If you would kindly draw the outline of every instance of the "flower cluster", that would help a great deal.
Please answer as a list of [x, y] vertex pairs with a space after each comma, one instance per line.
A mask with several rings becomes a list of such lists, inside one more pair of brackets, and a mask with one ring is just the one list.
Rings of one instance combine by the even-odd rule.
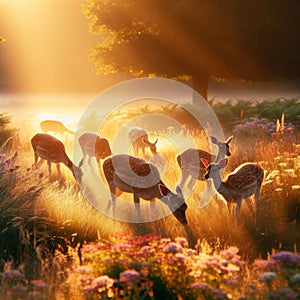
[[241, 124], [236, 125], [233, 130], [234, 136], [241, 139], [250, 139], [254, 140], [269, 139], [277, 139], [285, 137], [290, 139], [293, 135], [295, 128], [294, 124], [288, 123], [284, 123], [284, 114], [282, 120], [275, 122], [270, 121], [266, 118], [262, 118], [260, 119], [256, 118], [252, 118], [251, 120]]
[[238, 248], [232, 247], [211, 255], [199, 253], [188, 247], [187, 239], [179, 237], [174, 240], [150, 235], [142, 237], [131, 237], [120, 234], [113, 238], [114, 242], [108, 246], [102, 245], [88, 244], [83, 247], [84, 259], [88, 267], [92, 267], [93, 272], [81, 268], [76, 271], [82, 274], [80, 281], [84, 293], [91, 295], [91, 293], [104, 297], [108, 296], [118, 298], [119, 296], [137, 299], [143, 295], [150, 297], [165, 294], [172, 298], [196, 299], [202, 295], [207, 299], [229, 299], [231, 294], [237, 294], [241, 273], [244, 263], [238, 254]]

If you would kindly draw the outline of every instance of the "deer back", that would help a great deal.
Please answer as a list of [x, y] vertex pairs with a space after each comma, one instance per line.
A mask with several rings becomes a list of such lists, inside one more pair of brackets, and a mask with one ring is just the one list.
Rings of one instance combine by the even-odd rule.
[[103, 159], [112, 154], [109, 144], [109, 142], [105, 139], [94, 133], [88, 132], [82, 134], [79, 138], [79, 143], [81, 147], [83, 153], [92, 156], [98, 156], [99, 158]]
[[241, 188], [250, 185], [254, 183], [258, 186], [260, 186], [263, 180], [264, 176], [264, 172], [262, 168], [257, 164], [250, 163], [246, 163], [241, 165], [237, 168], [231, 173], [229, 174], [224, 182], [229, 187], [236, 190], [243, 189]]

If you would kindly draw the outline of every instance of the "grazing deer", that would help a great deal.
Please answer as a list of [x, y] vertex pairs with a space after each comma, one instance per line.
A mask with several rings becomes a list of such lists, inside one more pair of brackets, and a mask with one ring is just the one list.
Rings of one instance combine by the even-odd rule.
[[158, 139], [156, 139], [156, 141], [152, 143], [149, 141], [147, 132], [141, 128], [135, 127], [131, 129], [128, 134], [129, 139], [133, 146], [135, 155], [138, 156], [139, 149], [142, 149], [144, 155], [145, 153], [145, 148], [149, 148], [152, 154], [153, 155], [157, 154], [156, 143], [157, 145]]
[[45, 120], [41, 122], [40, 125], [41, 128], [44, 133], [50, 133], [48, 132], [63, 134], [67, 133], [68, 134], [74, 134], [74, 132], [65, 127], [62, 122], [54, 120]]
[[108, 202], [106, 211], [108, 211], [112, 204], [113, 214], [114, 215], [116, 197], [120, 196], [123, 192], [132, 193], [137, 212], [138, 217], [141, 217], [139, 202], [140, 204], [140, 198], [153, 202], [157, 198], [159, 199], [169, 207], [173, 214], [180, 223], [187, 226], [186, 212], [187, 206], [184, 200], [181, 190], [179, 186], [176, 187], [176, 194], [170, 191], [167, 187], [161, 180], [160, 175], [156, 167], [152, 164], [142, 159], [127, 155], [119, 154], [121, 155], [114, 155], [106, 159], [103, 164], [103, 168], [104, 174], [109, 186], [111, 195], [111, 201]]
[[97, 161], [99, 164], [100, 160], [100, 159], [104, 159], [112, 154], [109, 143], [107, 139], [103, 138], [98, 135], [94, 133], [88, 132], [82, 134], [79, 138], [79, 143], [81, 147], [83, 155], [83, 157], [79, 164], [79, 168], [83, 165], [84, 159], [88, 156], [89, 156], [88, 161], [89, 165], [91, 162], [91, 158], [95, 156]]
[[[182, 175], [181, 176], [181, 181], [180, 185], [182, 189], [190, 175], [190, 181], [188, 185], [190, 191], [197, 180], [204, 180], [204, 175], [206, 172], [206, 168], [201, 159], [202, 158], [211, 163], [215, 161], [218, 162], [220, 159], [231, 156], [230, 147], [229, 145], [233, 137], [233, 136], [229, 137], [225, 142], [219, 142], [216, 138], [212, 136], [210, 141], [214, 144], [218, 146], [218, 151], [217, 156], [213, 154], [207, 152], [203, 150], [191, 148], [184, 151], [177, 156], [177, 162], [181, 170]], [[207, 187], [211, 190], [211, 182], [207, 180]]]
[[[56, 165], [59, 176], [61, 176], [60, 169], [60, 163], [65, 164], [71, 171], [74, 177], [81, 181], [82, 175], [82, 170], [78, 167], [74, 165], [67, 155], [65, 151], [65, 147], [63, 143], [59, 140], [52, 136], [48, 134], [37, 134], [31, 139], [31, 143], [34, 151], [34, 168], [38, 168], [45, 160], [47, 160], [49, 175], [51, 177], [51, 163], [56, 163]], [[37, 161], [40, 156], [40, 162]]]
[[[207, 171], [204, 177], [207, 179], [212, 178], [215, 187], [219, 194], [223, 196], [227, 203], [228, 212], [231, 218], [231, 208], [232, 204], [237, 204], [234, 213], [234, 218], [236, 222], [238, 220], [238, 216], [242, 202], [242, 200], [248, 198], [254, 194], [255, 196], [254, 208], [255, 220], [256, 218], [256, 213], [259, 199], [260, 191], [261, 186], [264, 178], [264, 171], [258, 164], [250, 163], [245, 163], [241, 165], [228, 175], [226, 180], [224, 181], [221, 180], [220, 170], [224, 168], [227, 164], [227, 159], [225, 158], [221, 160], [217, 163], [211, 163], [206, 160], [201, 158], [201, 160]], [[247, 201], [247, 204], [250, 210], [251, 208], [251, 203]]]

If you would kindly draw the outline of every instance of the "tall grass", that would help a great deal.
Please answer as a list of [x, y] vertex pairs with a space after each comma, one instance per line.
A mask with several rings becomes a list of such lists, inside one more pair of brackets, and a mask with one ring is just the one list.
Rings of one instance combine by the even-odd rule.
[[[246, 206], [242, 206], [238, 226], [229, 220], [226, 206], [221, 196], [215, 195], [204, 209], [199, 207], [200, 199], [208, 196], [204, 193], [206, 182], [197, 181], [192, 192], [184, 190], [187, 204], [188, 229], [179, 224], [172, 214], [162, 219], [148, 223], [132, 224], [113, 220], [94, 208], [78, 187], [68, 169], [63, 167], [63, 176], [60, 180], [55, 173], [49, 179], [46, 164], [38, 170], [30, 170], [33, 159], [33, 154], [28, 140], [21, 141], [19, 147], [19, 155], [15, 163], [20, 168], [5, 169], [0, 175], [0, 238], [0, 252], [1, 258], [0, 271], [3, 277], [8, 271], [18, 267], [22, 275], [21, 282], [27, 281], [32, 282], [32, 291], [36, 291], [35, 280], [42, 279], [47, 283], [47, 291], [40, 294], [42, 298], [62, 296], [68, 299], [71, 287], [66, 283], [74, 266], [80, 263], [82, 246], [92, 242], [110, 243], [112, 235], [124, 231], [130, 236], [151, 234], [163, 237], [174, 239], [180, 236], [186, 237], [190, 244], [198, 250], [218, 251], [231, 246], [238, 246], [243, 260], [252, 261], [258, 257], [267, 257], [273, 252], [282, 249], [295, 251], [300, 248], [300, 187], [300, 160], [295, 147], [284, 143], [279, 139], [268, 138], [255, 140], [242, 133], [234, 137], [231, 148], [232, 155], [224, 173], [229, 173], [238, 165], [247, 161], [259, 162], [265, 170], [265, 183], [262, 188], [258, 212], [258, 221], [256, 225]], [[180, 179], [180, 171], [175, 159], [180, 150], [187, 144], [188, 137], [174, 129], [150, 132], [150, 139], [159, 138], [158, 151], [166, 164], [162, 173], [162, 179], [170, 189], [174, 190]], [[112, 141], [120, 128], [134, 117], [137, 112], [123, 113], [122, 119], [112, 115], [103, 128], [101, 134]], [[217, 149], [210, 149], [207, 136], [203, 131], [187, 126], [197, 148], [215, 152]], [[71, 157], [72, 149], [72, 141], [66, 140], [67, 152]], [[107, 189], [101, 195], [100, 200], [106, 201], [109, 194]], [[124, 194], [123, 199], [133, 204], [132, 195]], [[252, 110], [245, 103], [243, 117], [248, 116], [247, 112]], [[127, 213], [135, 213], [134, 207]], [[147, 153], [145, 158], [150, 159], [151, 155]], [[101, 167], [96, 171], [102, 173]], [[8, 122], [2, 128], [7, 128]]]

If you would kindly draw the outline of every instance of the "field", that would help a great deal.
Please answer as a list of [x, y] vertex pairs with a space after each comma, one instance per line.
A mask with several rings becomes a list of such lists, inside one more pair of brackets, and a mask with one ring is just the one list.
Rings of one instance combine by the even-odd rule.
[[[91, 205], [77, 185], [70, 171], [64, 166], [62, 179], [55, 173], [49, 178], [46, 164], [38, 170], [32, 170], [33, 154], [29, 139], [20, 134], [9, 147], [4, 143], [10, 137], [16, 137], [19, 128], [15, 128], [7, 115], [0, 115], [1, 139], [1, 152], [6, 155], [1, 158], [0, 181], [0, 254], [1, 258], [0, 267], [1, 276], [0, 299], [300, 299], [300, 183], [299, 101], [295, 99], [276, 99], [272, 102], [252, 103], [243, 100], [236, 103], [211, 104], [221, 122], [226, 137], [234, 136], [230, 147], [232, 153], [225, 171], [225, 175], [244, 162], [258, 162], [265, 170], [265, 179], [262, 187], [256, 222], [245, 204], [242, 208], [237, 224], [229, 219], [226, 205], [221, 196], [215, 195], [204, 208], [199, 205], [205, 196], [206, 181], [198, 181], [191, 193], [184, 189], [186, 197], [188, 226], [182, 226], [172, 215], [147, 223], [128, 223], [111, 219]], [[193, 139], [197, 147], [209, 151], [208, 138], [202, 129], [187, 120], [185, 111], [177, 107], [161, 109], [167, 115], [174, 115], [181, 124], [183, 119], [188, 134], [173, 128], [164, 131], [154, 130], [149, 136], [150, 141], [158, 137], [158, 153], [167, 163], [162, 175], [163, 180], [173, 192], [180, 178], [180, 172], [175, 159], [179, 149], [188, 143], [189, 135]], [[152, 113], [149, 107], [136, 111], [115, 112], [99, 132], [111, 141], [120, 127], [138, 114]], [[72, 153], [72, 136], [58, 136], [64, 141], [68, 155]], [[96, 193], [104, 202], [110, 197], [106, 188]], [[132, 202], [132, 195], [124, 195], [125, 201]], [[131, 210], [125, 211], [127, 215], [135, 214], [133, 205]], [[14, 157], [15, 149], [19, 154]], [[97, 185], [90, 188], [97, 190]], [[102, 179], [100, 167], [98, 171]], [[146, 158], [152, 157], [147, 153]]]

